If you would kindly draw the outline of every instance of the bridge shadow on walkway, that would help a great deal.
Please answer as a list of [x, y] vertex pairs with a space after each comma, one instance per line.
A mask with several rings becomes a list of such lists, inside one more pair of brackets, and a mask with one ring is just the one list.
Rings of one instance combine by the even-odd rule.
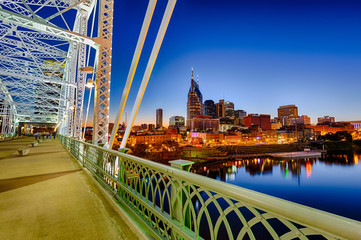
[[[139, 239], [136, 235], [103, 196], [96, 186], [82, 170], [78, 164], [64, 148], [57, 139], [46, 140], [34, 148], [29, 145], [35, 139], [28, 137], [10, 141], [0, 142], [0, 239]], [[28, 145], [31, 150], [27, 156], [18, 156], [17, 149]]]

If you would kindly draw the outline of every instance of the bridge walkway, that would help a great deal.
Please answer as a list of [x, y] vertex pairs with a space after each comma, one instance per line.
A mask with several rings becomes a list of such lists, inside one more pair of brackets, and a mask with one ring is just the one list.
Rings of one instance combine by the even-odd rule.
[[[126, 224], [127, 220], [123, 219], [109, 203], [89, 177], [84, 173], [82, 169], [61, 144], [58, 139], [46, 140], [35, 147], [31, 147], [30, 143], [34, 141], [33, 136], [10, 141], [0, 142], [0, 239], [139, 239], [139, 235]], [[31, 150], [27, 156], [18, 156], [17, 149], [28, 145]]]

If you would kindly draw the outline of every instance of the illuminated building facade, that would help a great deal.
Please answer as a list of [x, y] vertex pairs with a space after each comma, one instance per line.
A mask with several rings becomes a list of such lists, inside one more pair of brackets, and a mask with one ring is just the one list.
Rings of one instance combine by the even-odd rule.
[[278, 109], [278, 118], [287, 117], [298, 117], [298, 108], [294, 105], [287, 105], [283, 106], [280, 106]]
[[234, 128], [234, 120], [228, 117], [224, 118], [219, 118], [219, 131], [223, 132], [228, 130], [232, 128], [233, 126]]
[[224, 105], [225, 107], [225, 117], [232, 118], [234, 118], [234, 103], [229, 101], [226, 101]]
[[160, 143], [168, 141], [173, 141], [180, 142], [182, 138], [182, 136], [177, 133], [163, 133], [159, 134], [146, 134], [136, 135], [132, 135], [129, 140], [131, 144], [151, 144]]
[[172, 116], [169, 120], [169, 129], [178, 129], [180, 127], [185, 126], [185, 120], [183, 116]]
[[355, 131], [361, 131], [361, 121], [351, 121], [350, 124], [353, 125]]
[[297, 122], [302, 124], [305, 125], [311, 125], [311, 121], [310, 117], [306, 116], [308, 115], [303, 115], [299, 117], [298, 116], [298, 120]]
[[297, 122], [297, 124], [306, 125], [311, 125], [311, 121], [310, 117], [309, 117], [306, 115], [302, 115], [302, 116], [294, 118], [288, 118], [287, 120], [287, 124], [285, 125], [292, 125], [292, 126], [296, 124]]
[[326, 116], [318, 118], [318, 124], [331, 123], [335, 122], [335, 117]]
[[283, 105], [285, 106], [280, 106], [278, 109], [278, 117], [283, 126], [285, 126], [289, 125], [289, 118], [297, 118], [298, 116], [298, 108], [294, 105]]
[[214, 119], [208, 116], [198, 116], [197, 118], [193, 118], [189, 120], [189, 126], [188, 126], [191, 131], [199, 132], [204, 131], [218, 131], [219, 127], [219, 119]]
[[191, 86], [188, 93], [187, 110], [187, 126], [189, 126], [188, 121], [199, 116], [203, 116], [203, 98], [201, 93], [199, 89], [199, 81], [195, 82], [193, 78], [193, 69], [192, 71], [191, 82]]
[[262, 130], [267, 130], [271, 129], [271, 126], [270, 115], [266, 114], [259, 114], [261, 115], [255, 114], [249, 114], [245, 117], [243, 122], [245, 127], [254, 126], [258, 126], [262, 128]]
[[330, 133], [335, 133], [343, 131], [346, 131], [350, 133], [354, 132], [354, 125], [351, 124], [347, 122], [334, 122], [336, 123], [320, 124], [314, 126], [310, 126], [308, 127], [314, 129], [315, 132], [319, 132], [322, 136], [323, 135]]

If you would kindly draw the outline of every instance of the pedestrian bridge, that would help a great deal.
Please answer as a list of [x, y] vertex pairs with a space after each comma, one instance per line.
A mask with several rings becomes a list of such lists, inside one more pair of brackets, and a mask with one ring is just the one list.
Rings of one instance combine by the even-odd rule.
[[[356, 221], [262, 194], [188, 172], [192, 163], [180, 160], [172, 162], [170, 166], [166, 166], [110, 149], [121, 118], [157, 1], [149, 0], [143, 23], [129, 71], [110, 140], [108, 136], [113, 17], [113, 0], [0, 0], [0, 183], [0, 239], [81, 239], [133, 239], [137, 238], [178, 239], [361, 239], [361, 223]], [[177, 0], [168, 0], [131, 114], [128, 126], [121, 145], [123, 149], [138, 110]], [[83, 116], [85, 89], [86, 85], [94, 89], [93, 144], [84, 142], [82, 127], [86, 125], [88, 115]], [[30, 132], [25, 124], [53, 124], [58, 133], [58, 139], [45, 139], [36, 146], [29, 146], [35, 140], [31, 137], [13, 138]], [[17, 152], [21, 147], [25, 156], [19, 156]], [[106, 145], [100, 148], [99, 143]]]

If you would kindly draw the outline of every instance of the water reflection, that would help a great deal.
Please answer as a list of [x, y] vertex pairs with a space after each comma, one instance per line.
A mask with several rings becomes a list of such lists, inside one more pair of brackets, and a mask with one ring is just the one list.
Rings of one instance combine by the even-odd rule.
[[355, 153], [354, 158], [355, 165], [358, 165], [359, 157], [360, 156], [356, 154]]
[[327, 155], [319, 159], [297, 159], [281, 160], [265, 158], [242, 159], [200, 164], [194, 164], [192, 168], [195, 173], [271, 195], [305, 205], [361, 221], [361, 209], [360, 205], [361, 199], [361, 164], [358, 164], [361, 157], [361, 153], [351, 153]]
[[306, 162], [306, 170], [307, 178], [311, 177], [312, 173], [312, 164], [310, 162]]
[[221, 181], [225, 181], [237, 173], [239, 169], [244, 168], [251, 176], [258, 175], [272, 174], [275, 167], [279, 166], [286, 180], [290, 173], [293, 178], [300, 175], [303, 168], [305, 169], [307, 178], [311, 178], [313, 165], [318, 161], [325, 163], [327, 165], [348, 165], [350, 166], [357, 165], [360, 158], [360, 154], [349, 153], [347, 154], [339, 154], [327, 155], [323, 158], [317, 159], [308, 158], [300, 159], [296, 159], [280, 160], [268, 158], [257, 158], [251, 159], [231, 160], [227, 161], [196, 164], [192, 168], [195, 173], [213, 178], [219, 177]]

